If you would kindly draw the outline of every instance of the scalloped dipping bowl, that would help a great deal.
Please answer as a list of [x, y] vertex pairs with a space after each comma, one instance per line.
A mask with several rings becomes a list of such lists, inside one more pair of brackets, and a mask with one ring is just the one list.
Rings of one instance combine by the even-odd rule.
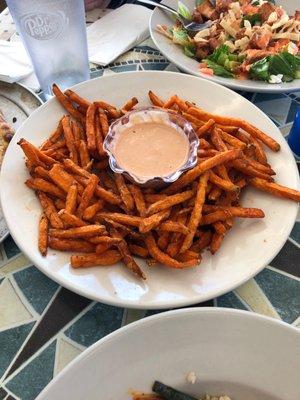
[[[186, 119], [174, 112], [163, 110], [157, 107], [144, 107], [132, 111], [115, 121], [111, 126], [103, 144], [104, 148], [109, 155], [109, 161], [111, 169], [115, 172], [124, 174], [130, 180], [140, 185], [147, 186], [162, 186], [173, 182], [179, 178], [183, 172], [195, 166], [197, 162], [197, 152], [199, 145], [199, 139], [192, 126]], [[150, 123], [154, 124], [165, 125], [172, 128], [187, 138], [188, 146], [188, 151], [186, 156], [181, 165], [175, 167], [171, 172], [157, 176], [153, 171], [153, 175], [151, 171], [144, 175], [135, 173], [132, 169], [124, 167], [116, 155], [116, 146], [122, 134], [126, 130], [142, 124], [146, 127]], [[134, 155], [137, 161], [141, 166], [145, 161], [145, 157], [137, 149]], [[149, 141], [149, 146], [151, 146], [151, 141]]]

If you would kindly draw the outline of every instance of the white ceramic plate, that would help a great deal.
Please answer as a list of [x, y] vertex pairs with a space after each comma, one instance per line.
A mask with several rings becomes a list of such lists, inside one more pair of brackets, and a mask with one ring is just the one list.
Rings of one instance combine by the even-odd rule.
[[[241, 80], [225, 78], [214, 76], [211, 77], [200, 72], [199, 69], [199, 62], [186, 56], [183, 52], [181, 47], [175, 44], [170, 40], [156, 31], [156, 25], [163, 25], [172, 26], [174, 21], [169, 14], [158, 8], [155, 8], [150, 19], [150, 30], [151, 36], [156, 46], [163, 55], [183, 71], [197, 76], [205, 78], [229, 87], [236, 90], [242, 90], [254, 92], [290, 92], [300, 90], [300, 78], [291, 82], [280, 84], [269, 84], [269, 83], [252, 80]], [[276, 1], [276, 4], [280, 4], [289, 12], [293, 14], [296, 7], [296, 2], [293, 0], [282, 0], [280, 1]], [[184, 0], [183, 3], [192, 11], [195, 7], [195, 0]], [[176, 8], [177, 0], [164, 0], [163, 2], [168, 5]]]
[[[179, 310], [160, 314], [134, 323], [107, 336], [86, 351], [66, 368], [42, 393], [37, 400], [62, 400], [66, 399], [79, 400], [130, 400], [130, 390], [150, 392], [154, 380], [159, 380], [186, 392], [198, 398], [207, 393], [214, 395], [226, 394], [234, 400], [294, 400], [300, 398], [299, 372], [300, 362], [297, 351], [300, 345], [300, 331], [284, 323], [249, 312], [225, 309], [204, 308]], [[188, 371], [194, 371], [198, 379], [194, 385], [188, 384], [185, 379]]]
[[[245, 206], [260, 207], [266, 211], [266, 218], [262, 220], [238, 221], [227, 236], [221, 249], [214, 257], [206, 253], [200, 267], [181, 271], [176, 271], [163, 267], [150, 268], [142, 265], [148, 279], [143, 282], [130, 274], [121, 264], [111, 267], [74, 270], [69, 266], [69, 254], [51, 250], [46, 258], [40, 255], [37, 248], [37, 226], [40, 213], [40, 206], [33, 192], [23, 184], [28, 176], [24, 163], [23, 155], [17, 143], [22, 136], [39, 146], [54, 129], [59, 119], [65, 112], [54, 98], [37, 110], [25, 123], [17, 133], [7, 151], [2, 168], [1, 181], [1, 200], [3, 211], [11, 233], [17, 244], [41, 271], [62, 285], [84, 296], [106, 303], [137, 308], [170, 308], [192, 304], [212, 298], [231, 290], [259, 272], [277, 253], [286, 241], [295, 220], [297, 211], [297, 204], [283, 200], [249, 189], [242, 200]], [[137, 96], [141, 105], [148, 105], [147, 92], [151, 89], [165, 99], [172, 94], [176, 93], [184, 98], [194, 101], [206, 109], [216, 113], [242, 117], [256, 125], [280, 142], [282, 150], [276, 154], [268, 152], [269, 159], [276, 172], [278, 181], [294, 188], [298, 187], [298, 174], [295, 162], [286, 142], [276, 127], [259, 109], [239, 95], [215, 83], [188, 75], [162, 72], [135, 72], [120, 74], [96, 79], [79, 84], [75, 89], [81, 95], [91, 100], [102, 99], [120, 106], [130, 97]]]

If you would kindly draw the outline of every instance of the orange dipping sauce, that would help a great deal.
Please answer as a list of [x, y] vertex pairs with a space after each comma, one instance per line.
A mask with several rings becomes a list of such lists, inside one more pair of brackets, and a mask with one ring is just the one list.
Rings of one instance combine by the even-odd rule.
[[180, 127], [175, 128], [162, 122], [154, 122], [140, 122], [127, 127], [119, 134], [116, 140], [113, 153], [116, 160], [120, 167], [129, 173], [143, 179], [158, 177], [165, 177], [173, 173], [187, 162], [189, 151], [189, 143], [188, 139]]

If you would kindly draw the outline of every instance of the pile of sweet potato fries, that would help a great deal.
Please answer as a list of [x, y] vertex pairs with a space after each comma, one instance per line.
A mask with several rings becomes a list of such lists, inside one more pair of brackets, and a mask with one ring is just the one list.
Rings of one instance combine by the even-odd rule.
[[160, 190], [142, 187], [129, 182], [120, 174], [113, 174], [109, 167], [107, 155], [103, 149], [103, 140], [107, 134], [111, 123], [132, 109], [139, 101], [134, 97], [120, 109], [103, 101], [90, 102], [69, 89], [64, 93], [54, 84], [53, 92], [68, 114], [61, 119], [55, 132], [38, 148], [24, 139], [18, 141], [26, 156], [26, 165], [31, 176], [26, 182], [27, 186], [35, 191], [43, 210], [39, 225], [38, 244], [41, 254], [45, 257], [48, 248], [79, 253], [70, 256], [72, 268], [111, 265], [122, 260], [126, 268], [145, 280], [145, 275], [133, 257], [138, 256], [146, 259], [151, 267], [157, 263], [176, 269], [197, 266], [201, 261], [201, 252], [208, 247], [213, 255], [219, 249], [226, 234], [232, 227], [236, 218], [264, 218], [262, 209], [242, 207], [239, 202], [241, 191], [249, 185], [281, 197], [300, 201], [300, 192], [274, 183], [274, 172], [268, 162], [263, 147], [267, 146], [274, 151], [280, 151], [279, 144], [256, 127], [241, 119], [210, 114], [192, 103], [182, 100], [176, 94], [165, 102], [150, 90], [149, 97], [153, 105], [178, 112], [192, 124], [199, 137], [198, 164], [169, 186]]

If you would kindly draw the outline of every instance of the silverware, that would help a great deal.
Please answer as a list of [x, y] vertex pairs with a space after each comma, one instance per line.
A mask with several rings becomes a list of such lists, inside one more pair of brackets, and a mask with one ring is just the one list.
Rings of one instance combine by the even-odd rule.
[[149, 5], [153, 5], [166, 11], [171, 13], [176, 16], [176, 17], [181, 23], [186, 30], [192, 32], [197, 32], [207, 28], [211, 26], [212, 25], [212, 21], [207, 21], [204, 23], [197, 23], [189, 20], [178, 14], [177, 10], [176, 10], [171, 7], [161, 3], [156, 3], [155, 1], [149, 0], [139, 0], [140, 3], [149, 4]]

